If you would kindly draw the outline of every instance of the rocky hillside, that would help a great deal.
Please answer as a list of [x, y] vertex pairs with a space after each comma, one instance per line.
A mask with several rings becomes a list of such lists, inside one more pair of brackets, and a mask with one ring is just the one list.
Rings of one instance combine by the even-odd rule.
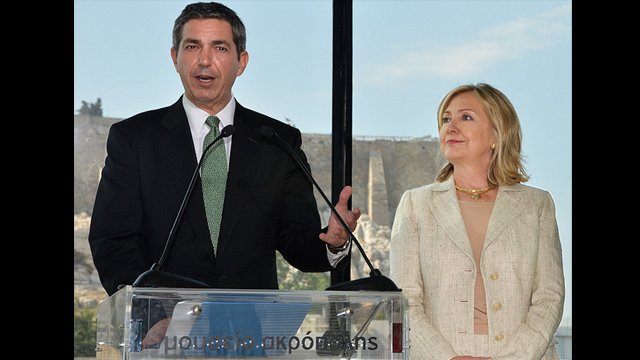
[[[430, 137], [414, 138], [357, 138], [353, 138], [353, 165], [352, 182], [354, 189], [352, 204], [361, 208], [363, 214], [355, 233], [371, 262], [384, 274], [388, 274], [388, 260], [390, 229], [398, 202], [405, 190], [432, 182], [443, 161], [439, 153], [437, 140]], [[87, 238], [93, 201], [106, 154], [105, 144], [109, 126], [120, 119], [74, 115], [74, 122], [74, 270], [74, 282], [76, 293], [88, 303], [107, 297], [100, 285], [98, 277], [92, 262]], [[303, 134], [303, 149], [307, 155], [314, 177], [327, 196], [331, 198], [331, 136], [326, 134]], [[363, 260], [355, 250], [353, 256], [352, 278], [367, 277], [370, 271]], [[316, 193], [316, 198], [323, 221], [329, 218], [330, 211], [320, 194]]]

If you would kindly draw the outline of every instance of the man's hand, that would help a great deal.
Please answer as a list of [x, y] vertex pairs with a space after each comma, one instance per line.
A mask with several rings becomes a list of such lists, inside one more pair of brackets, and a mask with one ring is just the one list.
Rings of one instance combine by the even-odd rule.
[[171, 318], [166, 318], [159, 321], [151, 327], [145, 337], [142, 341], [142, 348], [144, 349], [160, 343], [164, 338], [170, 322]]
[[[342, 190], [340, 194], [338, 203], [335, 205], [335, 209], [353, 233], [357, 225], [357, 221], [361, 215], [361, 210], [357, 207], [350, 211], [348, 209], [348, 201], [351, 196], [352, 192], [351, 186], [345, 186]], [[320, 239], [330, 245], [338, 248], [344, 245], [349, 238], [350, 235], [340, 222], [332, 212], [328, 222], [328, 228], [327, 233], [321, 233], [319, 236]]]

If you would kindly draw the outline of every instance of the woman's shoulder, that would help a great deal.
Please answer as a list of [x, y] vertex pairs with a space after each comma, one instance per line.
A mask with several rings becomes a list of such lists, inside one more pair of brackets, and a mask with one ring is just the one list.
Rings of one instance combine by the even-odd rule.
[[528, 184], [519, 183], [514, 185], [508, 186], [503, 186], [503, 191], [506, 193], [513, 193], [520, 194], [520, 196], [533, 201], [538, 202], [545, 202], [549, 201], [554, 202], [551, 193], [547, 190]]
[[404, 196], [409, 196], [413, 197], [420, 196], [429, 196], [429, 194], [435, 191], [441, 191], [446, 188], [445, 183], [437, 182], [432, 182], [434, 183], [427, 184], [417, 187], [409, 189], [404, 191]]
[[535, 195], [539, 196], [549, 194], [547, 190], [537, 187], [533, 185], [521, 183], [516, 184], [508, 186], [503, 186], [506, 192], [507, 191], [516, 191], [523, 192], [527, 194]]

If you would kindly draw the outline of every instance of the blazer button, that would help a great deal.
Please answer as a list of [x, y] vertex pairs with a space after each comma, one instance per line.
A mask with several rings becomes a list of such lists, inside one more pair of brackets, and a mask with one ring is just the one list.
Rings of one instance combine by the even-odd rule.
[[498, 272], [494, 272], [490, 274], [490, 279], [492, 280], [496, 280], [500, 277], [499, 276]]
[[500, 302], [496, 302], [495, 304], [494, 302], [493, 309], [497, 311], [502, 309], [502, 304]]
[[504, 339], [504, 335], [501, 333], [497, 335], [496, 334], [495, 339], [497, 341], [502, 341]]

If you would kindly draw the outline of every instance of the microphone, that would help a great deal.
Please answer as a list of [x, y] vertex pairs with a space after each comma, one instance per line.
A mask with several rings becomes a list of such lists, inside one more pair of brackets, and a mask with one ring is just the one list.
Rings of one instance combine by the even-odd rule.
[[327, 290], [362, 290], [385, 291], [401, 291], [391, 279], [382, 275], [380, 271], [373, 266], [359, 242], [335, 208], [324, 193], [311, 174], [310, 171], [290, 145], [276, 133], [274, 129], [268, 126], [262, 126], [260, 130], [261, 134], [266, 138], [274, 140], [281, 146], [291, 155], [305, 175], [313, 184], [338, 220], [343, 227], [348, 233], [350, 237], [348, 241], [355, 243], [360, 253], [370, 269], [370, 277], [339, 283], [325, 289]]
[[134, 282], [132, 286], [137, 287], [173, 287], [196, 288], [212, 288], [209, 284], [177, 274], [169, 273], [164, 271], [164, 267], [172, 245], [174, 241], [178, 226], [181, 222], [187, 204], [190, 198], [201, 168], [203, 160], [208, 150], [216, 143], [222, 139], [233, 134], [234, 130], [233, 125], [227, 125], [222, 130], [220, 134], [204, 149], [192, 176], [176, 217], [170, 231], [162, 254], [160, 260], [152, 265], [150, 269], [141, 274]]

